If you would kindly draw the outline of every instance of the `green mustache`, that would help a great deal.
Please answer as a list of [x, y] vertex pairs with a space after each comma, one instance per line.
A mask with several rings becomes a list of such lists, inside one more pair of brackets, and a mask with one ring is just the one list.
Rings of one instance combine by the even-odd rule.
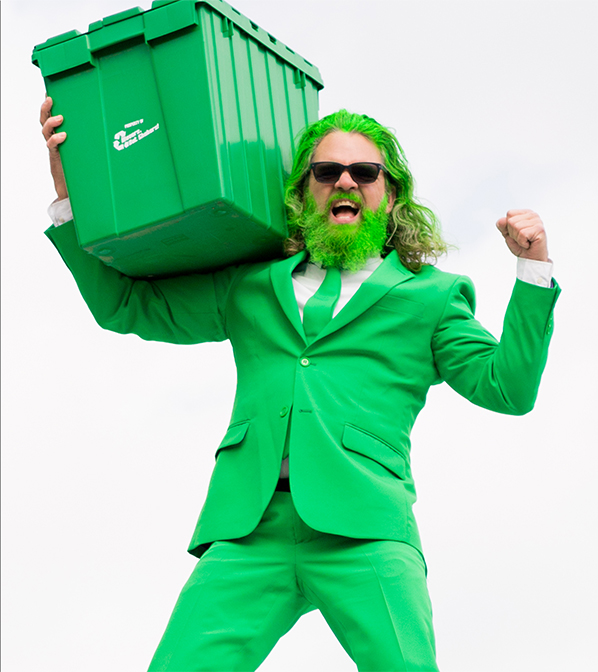
[[358, 196], [354, 194], [350, 193], [345, 193], [341, 192], [332, 196], [328, 201], [325, 208], [325, 212], [330, 212], [335, 202], [342, 200], [348, 200], [358, 205], [363, 210], [363, 200]]

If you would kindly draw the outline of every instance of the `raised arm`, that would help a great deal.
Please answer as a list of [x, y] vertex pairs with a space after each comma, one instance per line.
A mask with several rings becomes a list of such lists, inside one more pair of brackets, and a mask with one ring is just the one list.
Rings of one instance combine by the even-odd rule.
[[[553, 329], [552, 312], [560, 290], [552, 280], [552, 265], [548, 257], [546, 232], [542, 220], [534, 211], [525, 209], [513, 209], [497, 221], [496, 226], [502, 234], [510, 251], [519, 258], [518, 277], [505, 317], [500, 344], [474, 319], [475, 299], [473, 285], [464, 277], [454, 284], [433, 340], [436, 364], [441, 375], [454, 389], [474, 403], [498, 412], [523, 415], [532, 409], [537, 395]], [[527, 263], [533, 271], [524, 267]], [[544, 266], [538, 270], [535, 265]]]
[[[79, 247], [74, 225], [72, 220], [59, 227], [52, 226], [46, 232], [73, 275], [81, 293], [95, 319], [101, 327], [120, 333], [133, 333], [145, 339], [185, 344], [225, 340], [224, 314], [230, 283], [240, 269], [232, 268], [217, 273], [195, 274], [167, 279], [148, 280], [131, 278], [108, 266]], [[58, 200], [69, 198], [58, 147], [66, 138], [66, 133], [55, 131], [63, 122], [62, 115], [51, 116], [52, 99], [47, 97], [41, 107], [40, 121], [50, 156], [50, 165]]]

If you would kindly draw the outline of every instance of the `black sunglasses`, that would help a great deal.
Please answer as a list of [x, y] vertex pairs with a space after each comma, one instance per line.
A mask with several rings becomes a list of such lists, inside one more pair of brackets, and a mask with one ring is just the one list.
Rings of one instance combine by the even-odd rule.
[[359, 184], [369, 184], [374, 183], [377, 179], [381, 170], [388, 174], [387, 170], [382, 164], [367, 162], [361, 162], [345, 165], [334, 162], [317, 162], [310, 165], [310, 169], [313, 173], [315, 180], [321, 183], [328, 184], [333, 184], [337, 182], [346, 169], [355, 183]]

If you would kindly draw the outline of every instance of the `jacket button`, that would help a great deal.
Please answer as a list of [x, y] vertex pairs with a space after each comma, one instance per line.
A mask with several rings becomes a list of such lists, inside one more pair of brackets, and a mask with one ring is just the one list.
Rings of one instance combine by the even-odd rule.
[[289, 409], [287, 409], [289, 408], [285, 406], [281, 409], [280, 413], [280, 417], [285, 417], [287, 414]]
[[306, 367], [310, 366], [310, 361], [308, 358], [304, 358], [300, 360], [300, 362], [301, 366]]

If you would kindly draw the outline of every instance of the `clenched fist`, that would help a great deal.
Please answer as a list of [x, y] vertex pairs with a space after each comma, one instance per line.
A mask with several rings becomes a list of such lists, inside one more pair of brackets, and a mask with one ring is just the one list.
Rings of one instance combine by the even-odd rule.
[[518, 257], [546, 262], [549, 260], [548, 255], [546, 234], [544, 225], [537, 213], [526, 209], [514, 209], [508, 211], [506, 216], [499, 219], [496, 224], [511, 252]]

